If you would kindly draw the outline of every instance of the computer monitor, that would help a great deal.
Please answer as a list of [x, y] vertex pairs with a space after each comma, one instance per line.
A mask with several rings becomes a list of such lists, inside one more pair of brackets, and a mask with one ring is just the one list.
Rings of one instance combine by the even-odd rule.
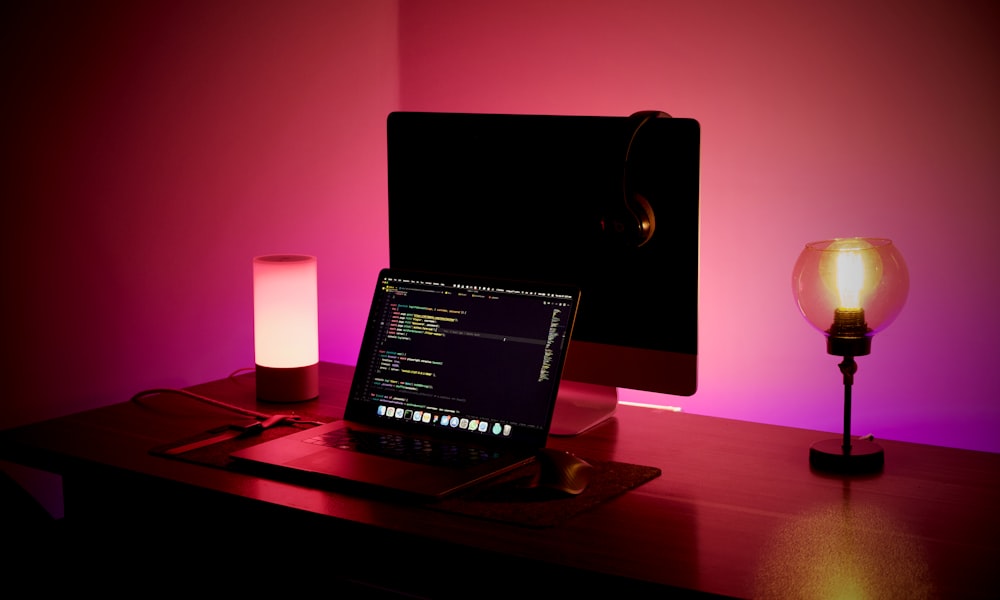
[[699, 247], [700, 125], [695, 119], [671, 117], [661, 112], [642, 112], [628, 117], [418, 112], [392, 112], [387, 119], [389, 260], [391, 267], [574, 283], [583, 291], [551, 430], [553, 435], [575, 435], [614, 415], [620, 387], [690, 397], [697, 389]]

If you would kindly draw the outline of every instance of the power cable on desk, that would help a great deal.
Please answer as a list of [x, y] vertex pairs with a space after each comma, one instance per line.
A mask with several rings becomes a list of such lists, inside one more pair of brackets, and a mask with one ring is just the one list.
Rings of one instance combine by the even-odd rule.
[[187, 390], [176, 388], [151, 388], [137, 393], [131, 397], [130, 401], [138, 403], [142, 397], [160, 394], [175, 394], [184, 396], [219, 407], [238, 413], [263, 419], [269, 417], [269, 414], [226, 403], [219, 400], [207, 397]]
[[[138, 403], [144, 397], [159, 394], [175, 394], [183, 396], [241, 414], [253, 417], [261, 421], [281, 417], [280, 422], [287, 424], [320, 425], [321, 421], [305, 420], [295, 415], [275, 415], [254, 410], [231, 404], [184, 389], [176, 388], [152, 388], [135, 393], [129, 401]], [[230, 379], [240, 372], [252, 370], [252, 367], [244, 367], [234, 371], [229, 375]]]

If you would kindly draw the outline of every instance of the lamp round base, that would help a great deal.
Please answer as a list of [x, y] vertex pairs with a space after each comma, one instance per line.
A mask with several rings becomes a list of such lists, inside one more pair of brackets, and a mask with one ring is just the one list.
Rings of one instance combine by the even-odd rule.
[[843, 447], [843, 438], [818, 441], [810, 447], [810, 466], [819, 471], [844, 474], [868, 474], [882, 471], [884, 464], [884, 450], [874, 442], [866, 440], [851, 440], [851, 447], [847, 453]]
[[290, 368], [278, 368], [256, 365], [256, 393], [258, 400], [267, 402], [284, 403], [304, 402], [317, 399], [319, 395], [319, 363], [307, 366]]

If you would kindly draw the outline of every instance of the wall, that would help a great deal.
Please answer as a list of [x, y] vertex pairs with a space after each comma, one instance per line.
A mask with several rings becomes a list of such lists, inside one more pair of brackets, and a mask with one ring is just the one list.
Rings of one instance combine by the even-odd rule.
[[36, 3], [3, 27], [11, 33], [13, 83], [6, 113], [8, 131], [4, 249], [7, 279], [16, 293], [5, 295], [5, 328], [17, 345], [4, 366], [7, 399], [0, 424], [7, 426], [123, 400], [144, 387], [192, 385], [253, 364], [251, 259], [255, 255], [285, 252], [311, 253], [319, 257], [324, 359], [353, 363], [375, 270], [387, 261], [383, 117], [397, 104], [396, 10], [394, 1], [291, 2], [211, 1]]
[[194, 385], [253, 365], [252, 256], [288, 252], [315, 254], [319, 261], [323, 360], [354, 363], [375, 272], [388, 261], [385, 197], [384, 117], [398, 102], [397, 10], [395, 0], [360, 0], [272, 2], [268, 0], [182, 0], [63, 2], [44, 0], [7, 6], [0, 26], [4, 80], [3, 272], [3, 385], [0, 427], [9, 427], [122, 401], [146, 388]]
[[997, 309], [1000, 208], [1000, 57], [997, 4], [983, 1], [800, 2], [795, 0], [690, 2], [647, 0], [557, 2], [532, 0], [478, 3], [455, 0], [401, 1], [401, 108], [410, 110], [618, 115], [655, 108], [702, 123], [702, 226], [700, 315], [700, 389], [692, 398], [676, 398], [624, 391], [624, 400], [681, 405], [688, 412], [837, 431], [842, 423], [843, 391], [837, 358], [826, 354], [823, 336], [808, 326], [793, 303], [790, 276], [795, 259], [806, 241], [861, 235], [893, 238], [908, 262], [912, 283], [909, 300], [898, 320], [874, 340], [872, 355], [860, 358], [854, 389], [854, 433], [1000, 452], [1000, 381], [994, 370], [1000, 313]]

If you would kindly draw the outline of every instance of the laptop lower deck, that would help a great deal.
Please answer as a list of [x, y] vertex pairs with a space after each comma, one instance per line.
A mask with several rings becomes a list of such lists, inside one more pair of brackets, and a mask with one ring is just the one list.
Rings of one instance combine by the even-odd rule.
[[246, 466], [259, 468], [271, 474], [287, 477], [306, 483], [325, 483], [345, 489], [390, 493], [396, 496], [419, 501], [437, 500], [491, 479], [534, 460], [535, 452], [528, 449], [507, 451], [379, 429], [346, 421], [336, 421], [233, 452], [230, 457]]

